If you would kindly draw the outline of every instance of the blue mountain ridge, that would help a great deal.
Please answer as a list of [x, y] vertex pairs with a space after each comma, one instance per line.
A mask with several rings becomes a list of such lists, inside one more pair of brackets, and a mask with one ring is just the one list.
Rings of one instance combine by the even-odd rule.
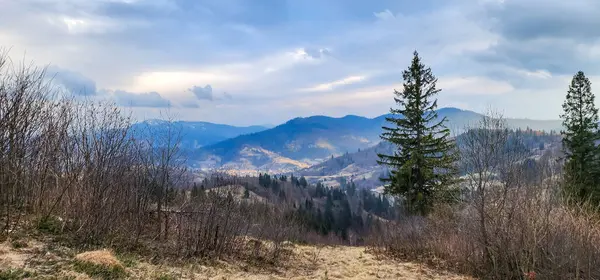
[[[295, 160], [321, 159], [374, 146], [379, 143], [382, 126], [386, 124], [386, 117], [391, 116], [387, 114], [372, 118], [350, 115], [342, 117], [314, 116], [303, 118], [295, 118], [273, 128], [239, 136], [200, 148], [192, 154], [192, 158], [199, 160], [218, 157], [221, 164], [241, 159], [240, 151], [249, 147], [257, 147], [277, 154], [283, 157]], [[474, 125], [481, 119], [482, 115], [475, 112], [453, 108], [442, 108], [437, 111], [439, 119], [446, 118], [448, 127], [456, 134], [460, 133], [467, 126]], [[523, 119], [506, 119], [509, 127], [531, 128], [537, 130], [560, 130], [562, 124], [557, 120], [543, 121]]]

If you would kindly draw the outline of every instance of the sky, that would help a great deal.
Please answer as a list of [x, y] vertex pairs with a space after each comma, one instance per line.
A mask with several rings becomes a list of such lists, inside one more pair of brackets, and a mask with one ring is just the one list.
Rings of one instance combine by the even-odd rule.
[[402, 70], [407, 68], [416, 49], [438, 79], [438, 107], [455, 107], [481, 112], [493, 107], [507, 117], [541, 119], [558, 119], [570, 80], [577, 71], [584, 71], [592, 82], [592, 89], [600, 90], [600, 0], [256, 0], [0, 0], [0, 45], [13, 60], [48, 67], [48, 73], [59, 88], [79, 98], [112, 100], [139, 120], [163, 116], [165, 112], [180, 119], [242, 125], [277, 124], [292, 118], [316, 115], [341, 116], [350, 114], [374, 117], [388, 112], [393, 105], [393, 90], [402, 88]]

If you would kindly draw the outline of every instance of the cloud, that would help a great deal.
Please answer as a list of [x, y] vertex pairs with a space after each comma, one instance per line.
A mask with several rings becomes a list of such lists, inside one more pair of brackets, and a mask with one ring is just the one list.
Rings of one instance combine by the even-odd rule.
[[57, 85], [61, 86], [74, 95], [96, 95], [97, 91], [95, 81], [77, 72], [72, 71], [61, 68], [57, 66], [49, 66], [47, 69], [47, 74], [52, 80]]
[[556, 1], [529, 0], [525, 1], [507, 0], [500, 4], [487, 5], [485, 9], [486, 15], [494, 20], [489, 23], [490, 29], [499, 35], [499, 40], [488, 49], [474, 53], [474, 59], [483, 64], [501, 64], [524, 69], [530, 71], [545, 71], [558, 74], [572, 74], [581, 69], [593, 74], [600, 73], [600, 68], [597, 64], [600, 60], [599, 43], [600, 31], [596, 26], [600, 25], [600, 2], [594, 0]]
[[212, 101], [214, 100], [212, 87], [209, 85], [207, 85], [204, 87], [193, 86], [193, 87], [188, 89], [188, 91], [192, 92], [196, 97], [199, 100], [207, 100]]
[[487, 5], [487, 11], [489, 16], [495, 19], [492, 26], [494, 30], [511, 40], [531, 41], [543, 38], [566, 38], [575, 39], [581, 42], [594, 42], [600, 35], [600, 30], [594, 28], [600, 24], [600, 17], [597, 16], [600, 11], [600, 2], [593, 0], [559, 1], [531, 0], [522, 1], [514, 0], [507, 0], [499, 4]]
[[219, 69], [210, 68], [202, 69], [191, 69], [187, 71], [167, 71], [145, 72], [137, 74], [132, 80], [129, 86], [128, 90], [135, 91], [152, 91], [154, 90], [162, 92], [177, 91], [181, 90], [182, 86], [198, 83], [213, 83], [218, 85], [240, 83], [246, 82], [239, 68], [242, 66], [230, 66]]
[[327, 83], [320, 84], [309, 88], [303, 89], [300, 91], [317, 92], [329, 91], [340, 86], [348, 85], [360, 82], [365, 80], [367, 78], [364, 76], [350, 76], [339, 80]]
[[307, 58], [316, 59], [320, 59], [325, 57], [331, 55], [331, 51], [326, 48], [312, 48], [308, 47], [303, 49], [303, 53]]
[[376, 17], [381, 20], [388, 20], [395, 19], [395, 15], [389, 10], [387, 9], [381, 12], [376, 12], [374, 13], [375, 17]]
[[513, 86], [506, 82], [493, 80], [485, 77], [445, 77], [439, 80], [437, 86], [445, 92], [448, 92], [453, 95], [487, 95], [506, 94], [516, 90]]
[[187, 100], [177, 103], [183, 108], [200, 108], [200, 105], [197, 100]]
[[[182, 117], [236, 123], [276, 123], [297, 115], [324, 114], [360, 114], [373, 116], [384, 113], [393, 103], [392, 89], [402, 81], [402, 71], [409, 65], [412, 52], [416, 49], [440, 81], [439, 106], [462, 104], [471, 109], [484, 108], [487, 103], [505, 107], [507, 116], [538, 118], [557, 118], [570, 76], [580, 69], [593, 76], [600, 75], [600, 31], [595, 27], [600, 25], [600, 2], [593, 0], [376, 0], [372, 1], [350, 0], [266, 0], [259, 3], [237, 0], [209, 1], [181, 0], [102, 0], [92, 1], [70, 0], [25, 0], [21, 1], [4, 1], [0, 10], [0, 41], [11, 43], [15, 61], [23, 53], [40, 65], [55, 64], [61, 67], [55, 82], [76, 93], [106, 89], [114, 93], [119, 90], [130, 94], [114, 94], [129, 104], [174, 104]], [[355, 102], [344, 104], [335, 103], [350, 95]], [[142, 111], [153, 112], [152, 108], [134, 107]], [[223, 117], [223, 109], [232, 112]]]
[[120, 90], [115, 90], [117, 91], [112, 92], [112, 95], [118, 105], [126, 107], [138, 107], [159, 108], [163, 108], [170, 107], [171, 103], [167, 100], [163, 98], [160, 94], [156, 92], [140, 93], [133, 93]]

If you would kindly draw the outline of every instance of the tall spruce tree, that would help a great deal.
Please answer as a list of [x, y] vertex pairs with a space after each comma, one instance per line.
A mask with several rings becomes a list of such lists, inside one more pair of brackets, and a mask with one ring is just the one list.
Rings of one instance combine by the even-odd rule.
[[441, 90], [436, 88], [436, 79], [429, 68], [422, 63], [417, 52], [415, 51], [411, 66], [403, 72], [404, 83], [402, 92], [394, 90], [394, 99], [399, 108], [392, 108], [390, 117], [385, 119], [392, 125], [383, 127], [381, 138], [394, 144], [398, 149], [391, 155], [379, 154], [379, 163], [391, 167], [389, 177], [381, 179], [386, 183], [385, 189], [386, 193], [404, 197], [407, 210], [411, 213], [425, 215], [430, 210], [434, 203], [448, 188], [455, 180], [456, 174], [455, 163], [457, 156], [454, 142], [450, 138], [450, 130], [445, 126], [446, 118], [439, 119], [436, 110], [438, 101], [434, 97]]
[[595, 142], [599, 140], [598, 127], [598, 110], [595, 106], [594, 101], [594, 96], [591, 91], [591, 84], [582, 71], [575, 74], [569, 87], [563, 107], [564, 112], [561, 116], [565, 130], [562, 131], [563, 137], [563, 148], [566, 156], [565, 175], [567, 181], [565, 185], [568, 193], [581, 201], [589, 199], [596, 203], [600, 202], [600, 184], [599, 180], [600, 154]]

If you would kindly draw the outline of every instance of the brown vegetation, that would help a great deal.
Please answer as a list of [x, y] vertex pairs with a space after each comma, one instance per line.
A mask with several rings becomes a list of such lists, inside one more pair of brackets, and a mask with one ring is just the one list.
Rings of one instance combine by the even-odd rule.
[[231, 194], [220, 187], [232, 185], [228, 179], [213, 180], [212, 184], [201, 196], [191, 197], [187, 191], [193, 183], [185, 168], [185, 161], [179, 148], [180, 133], [170, 120], [158, 128], [133, 130], [131, 119], [123, 114], [114, 104], [83, 101], [75, 97], [64, 97], [51, 84], [43, 69], [11, 63], [4, 55], [0, 55], [0, 239], [13, 238], [25, 231], [30, 232], [34, 229], [45, 234], [53, 234], [73, 247], [84, 248], [109, 247], [151, 254], [157, 257], [190, 258], [218, 258], [232, 256], [247, 257], [245, 241], [240, 237], [249, 236], [274, 242], [269, 251], [262, 250], [261, 256], [248, 256], [274, 262], [284, 256], [280, 244], [298, 234], [298, 226], [285, 217], [284, 210], [265, 203], [249, 203], [233, 198]]
[[[297, 245], [287, 243], [284, 245], [289, 252], [289, 261], [276, 266], [256, 266], [248, 262], [232, 259], [217, 261], [209, 265], [197, 262], [185, 262], [175, 261], [167, 263], [160, 262], [156, 263], [144, 258], [133, 258], [127, 255], [113, 254], [106, 250], [86, 252], [76, 255], [72, 249], [49, 243], [44, 243], [29, 241], [34, 245], [31, 251], [6, 247], [5, 254], [16, 256], [23, 262], [8, 264], [0, 262], [0, 280], [4, 274], [14, 276], [28, 275], [34, 279], [186, 279], [255, 279], [319, 279], [427, 279], [472, 279], [454, 274], [432, 269], [417, 263], [400, 262], [387, 258], [376, 257], [363, 247], [331, 246]], [[269, 246], [268, 242], [253, 240], [252, 244], [259, 241], [262, 246]], [[22, 279], [17, 277], [8, 279]]]
[[96, 265], [104, 266], [109, 267], [117, 267], [124, 268], [120, 261], [116, 258], [112, 252], [108, 250], [98, 250], [96, 251], [90, 251], [79, 254], [75, 256], [75, 260], [82, 262], [87, 262]]
[[451, 268], [457, 271], [488, 279], [523, 279], [524, 275], [545, 279], [600, 279], [600, 217], [590, 209], [576, 208], [566, 202], [561, 191], [561, 173], [555, 157], [545, 156], [538, 160], [527, 159], [519, 148], [519, 139], [510, 137], [501, 118], [496, 117], [483, 119], [480, 127], [469, 131], [462, 143], [462, 163], [469, 172], [463, 183], [463, 191], [458, 204], [447, 206], [440, 205], [433, 214], [425, 218], [411, 218], [392, 223], [373, 236], [373, 246], [376, 251], [405, 259], [425, 261]]

